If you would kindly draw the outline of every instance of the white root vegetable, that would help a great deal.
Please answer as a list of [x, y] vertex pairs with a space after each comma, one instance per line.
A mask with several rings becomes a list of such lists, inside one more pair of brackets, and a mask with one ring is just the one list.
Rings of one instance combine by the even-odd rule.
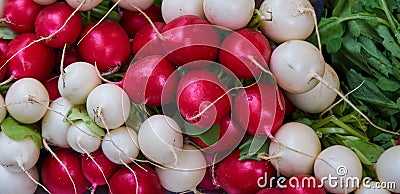
[[6, 117], [7, 113], [7, 111], [4, 98], [1, 94], [0, 97], [0, 122], [1, 124]]
[[87, 152], [90, 153], [96, 150], [100, 147], [101, 143], [101, 137], [100, 137], [91, 131], [88, 127], [83, 121], [79, 120], [80, 121], [76, 121], [68, 130], [67, 133], [67, 141], [71, 148], [76, 151], [83, 154]]
[[82, 11], [87, 11], [94, 8], [95, 7], [100, 4], [103, 0], [66, 0], [66, 1], [71, 7], [75, 9], [79, 7], [82, 3], [82, 1], [85, 1], [82, 6], [81, 6], [79, 10]]
[[95, 68], [92, 64], [85, 62], [76, 62], [69, 65], [65, 68], [61, 74], [58, 81], [58, 88], [61, 96], [70, 101], [73, 105], [78, 105], [86, 103], [87, 97], [92, 90], [97, 86], [101, 84], [101, 80], [99, 77]]
[[30, 136], [24, 139], [19, 141], [9, 138], [4, 132], [0, 132], [0, 165], [9, 170], [15, 172], [23, 172], [22, 166], [25, 170], [30, 169], [34, 167], [38, 160], [40, 154], [40, 150]]
[[64, 119], [70, 109], [73, 105], [69, 101], [62, 97], [59, 97], [50, 104], [50, 108], [45, 115], [42, 120], [41, 131], [42, 137], [52, 144], [61, 147], [66, 148], [70, 147], [67, 141], [67, 132], [71, 125], [69, 122]]
[[[119, 6], [125, 9], [132, 11], [138, 11], [137, 8], [139, 8], [141, 10], [145, 10], [151, 6], [154, 2], [154, 0], [121, 0], [118, 5]], [[115, 3], [119, 1], [120, 0], [111, 0]]]
[[274, 135], [275, 139], [271, 143], [269, 147], [269, 154], [271, 158], [271, 163], [278, 172], [283, 175], [289, 177], [293, 176], [297, 174], [312, 174], [315, 160], [317, 156], [321, 151], [321, 145], [318, 137], [314, 130], [310, 127], [304, 124], [296, 122], [290, 122], [281, 126], [278, 130]]
[[390, 192], [383, 187], [382, 183], [374, 181], [370, 181], [369, 183], [368, 180], [365, 184], [361, 184], [359, 188], [353, 193], [356, 194], [391, 194], [391, 192]]
[[[35, 193], [36, 190], [38, 186], [35, 182], [31, 180], [25, 172], [15, 172], [8, 170], [0, 165], [0, 189], [1, 187], [0, 193], [5, 194], [17, 193], [20, 194], [30, 194]], [[37, 169], [35, 166], [28, 170], [27, 169], [27, 173], [29, 173], [32, 178], [37, 181], [39, 180], [39, 174]]]
[[232, 30], [236, 30], [245, 27], [251, 19], [255, 8], [255, 1], [241, 0], [204, 0], [203, 5], [204, 12], [207, 19], [210, 23], [220, 26], [225, 27]]
[[260, 6], [260, 10], [262, 14], [262, 18], [260, 29], [265, 33], [268, 38], [277, 43], [281, 43], [290, 40], [304, 40], [312, 34], [314, 27], [314, 21], [313, 8], [309, 0], [290, 0], [286, 1], [276, 0], [264, 0]]
[[[309, 91], [305, 92], [306, 93], [297, 94], [286, 92], [286, 94], [289, 99], [296, 107], [305, 112], [312, 113], [319, 113], [323, 111], [331, 105], [335, 100], [338, 94], [330, 88], [325, 85], [319, 82], [314, 88]], [[325, 66], [325, 72], [322, 78], [327, 82], [330, 86], [339, 90], [340, 86], [339, 77], [335, 71], [330, 65], [326, 63]]]
[[385, 150], [379, 158], [376, 164], [376, 171], [379, 181], [385, 183], [389, 184], [390, 183], [394, 184], [397, 187], [393, 188], [388, 188], [389, 191], [396, 193], [400, 193], [400, 167], [399, 169], [400, 163], [400, 145], [398, 145]]
[[102, 84], [93, 89], [89, 94], [87, 98], [86, 104], [86, 108], [90, 118], [96, 122], [96, 124], [103, 128], [113, 129], [122, 126], [128, 118], [130, 111], [130, 102], [129, 98], [127, 94], [123, 89], [118, 86], [114, 84]]
[[137, 157], [139, 153], [138, 139], [137, 133], [132, 129], [128, 127], [123, 126], [116, 129], [111, 130], [110, 132], [105, 135], [101, 144], [103, 152], [109, 160], [117, 164], [127, 164]]
[[195, 15], [200, 17], [205, 18], [205, 15], [203, 9], [203, 0], [195, 0], [187, 1], [183, 4], [181, 0], [164, 0], [162, 1], [161, 10], [162, 16], [165, 22], [168, 23], [172, 20], [180, 16], [185, 15]]
[[322, 77], [325, 71], [325, 62], [323, 57], [319, 50], [315, 46], [308, 42], [301, 40], [291, 40], [281, 44], [273, 51], [271, 56], [270, 67], [271, 71], [275, 78], [279, 86], [283, 88], [286, 91], [292, 93], [303, 93], [308, 91], [315, 87], [319, 83], [318, 79], [315, 79], [315, 76]]
[[36, 3], [42, 5], [49, 5], [54, 3], [58, 0], [32, 0]]
[[[360, 161], [356, 154], [349, 148], [341, 145], [333, 145], [323, 150], [318, 156], [315, 162], [314, 167], [314, 173], [317, 179], [321, 180], [324, 184], [324, 188], [329, 192], [334, 193], [349, 193], [353, 191], [358, 188], [361, 181], [362, 175], [362, 166]], [[334, 177], [333, 183], [329, 183], [328, 177]]]
[[50, 102], [48, 93], [46, 89], [42, 83], [35, 79], [31, 78], [24, 78], [17, 81], [11, 85], [5, 97], [5, 102], [7, 110], [12, 117], [21, 123], [30, 124], [34, 123], [40, 120], [44, 116], [47, 111], [47, 108]]
[[165, 166], [174, 166], [177, 162], [177, 149], [181, 149], [183, 146], [183, 137], [182, 132], [180, 126], [176, 122], [176, 121], [169, 117], [164, 115], [153, 115], [145, 120], [142, 124], [139, 129], [138, 135], [138, 139], [139, 147], [142, 152], [148, 159]]
[[187, 191], [194, 190], [201, 181], [205, 175], [207, 166], [206, 161], [202, 153], [196, 148], [190, 145], [185, 144], [183, 147], [183, 150], [179, 150], [177, 153], [177, 163], [175, 167], [171, 168], [162, 168], [156, 167], [155, 171], [158, 176], [160, 180], [161, 185], [168, 190], [174, 192], [183, 192]]

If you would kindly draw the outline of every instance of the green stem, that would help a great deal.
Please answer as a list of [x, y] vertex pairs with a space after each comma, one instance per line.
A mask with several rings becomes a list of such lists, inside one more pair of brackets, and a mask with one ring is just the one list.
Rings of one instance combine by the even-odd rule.
[[335, 124], [340, 127], [349, 134], [357, 137], [363, 140], [368, 141], [369, 139], [362, 134], [346, 124], [337, 118], [333, 115], [332, 115], [325, 118], [311, 126], [313, 129], [317, 129], [317, 130], [322, 127], [331, 122]]
[[397, 40], [397, 43], [400, 44], [400, 40], [399, 23], [394, 17], [389, 9], [387, 5], [386, 0], [380, 0], [381, 4], [383, 11], [384, 11], [388, 21], [390, 25], [389, 26], [392, 31], [394, 34]]

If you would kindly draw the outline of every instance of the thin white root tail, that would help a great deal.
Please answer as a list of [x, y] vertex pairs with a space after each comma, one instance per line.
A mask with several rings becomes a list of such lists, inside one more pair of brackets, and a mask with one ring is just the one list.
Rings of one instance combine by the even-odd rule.
[[19, 160], [18, 162], [17, 162], [19, 166], [28, 177], [30, 179], [36, 184], [38, 185], [42, 188], [48, 193], [50, 193], [50, 191], [43, 185], [38, 181], [34, 179], [30, 173], [28, 171]]

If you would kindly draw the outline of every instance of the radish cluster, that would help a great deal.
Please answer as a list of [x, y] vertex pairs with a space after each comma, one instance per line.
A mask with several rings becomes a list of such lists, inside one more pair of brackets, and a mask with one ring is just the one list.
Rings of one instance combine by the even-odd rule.
[[[325, 62], [321, 50], [305, 40], [313, 33], [315, 25], [313, 8], [308, 0], [292, 0], [288, 1], [264, 0], [257, 11], [255, 1], [239, 0], [195, 0], [184, 4], [176, 0], [163, 0], [160, 5], [155, 5], [153, 0], [123, 0], [117, 1], [81, 0], [6, 0], [0, 7], [2, 20], [16, 35], [11, 41], [0, 40], [0, 85], [8, 86], [5, 94], [0, 96], [0, 181], [0, 187], [7, 193], [34, 193], [38, 187], [50, 193], [83, 193], [89, 190], [93, 193], [101, 186], [111, 193], [165, 193], [166, 190], [179, 193], [201, 190], [223, 190], [229, 193], [303, 193], [347, 192], [327, 186], [323, 188], [295, 187], [284, 189], [276, 186], [273, 179], [280, 177], [302, 179], [315, 178], [318, 182], [342, 166], [352, 170], [346, 175], [361, 178], [361, 163], [353, 151], [343, 146], [323, 149], [318, 134], [310, 127], [302, 123], [289, 120], [290, 107], [294, 105], [303, 112], [318, 113], [325, 111], [335, 101], [339, 85], [338, 74]], [[377, 164], [379, 181], [394, 181], [400, 185], [395, 173], [390, 174], [384, 166], [398, 161], [390, 159], [389, 155], [397, 152], [395, 147], [383, 155]], [[249, 25], [259, 11], [260, 28], [256, 29]], [[255, 148], [262, 151], [246, 159], [246, 146], [250, 145], [249, 151]], [[108, 10], [118, 16], [101, 18]], [[343, 159], [338, 153], [347, 155]]]

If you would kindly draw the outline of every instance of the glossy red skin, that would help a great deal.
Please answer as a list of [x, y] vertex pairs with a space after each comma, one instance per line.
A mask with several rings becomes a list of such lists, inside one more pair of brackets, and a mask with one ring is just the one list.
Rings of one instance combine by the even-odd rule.
[[[83, 60], [80, 55], [76, 46], [69, 46], [65, 51], [63, 66], [64, 68], [71, 64], [75, 62], [78, 62]], [[62, 61], [62, 55], [63, 51], [60, 49], [61, 50], [56, 50], [56, 64], [53, 71], [59, 73], [60, 71], [61, 59]]]
[[[214, 185], [212, 175], [212, 168], [213, 167], [209, 166], [207, 167], [206, 168], [206, 173], [202, 180], [198, 185], [199, 188], [204, 189], [210, 191], [216, 191], [221, 189]], [[215, 165], [214, 170], [216, 167]]]
[[87, 36], [82, 40], [78, 46], [78, 50], [80, 55], [82, 59], [89, 63], [94, 64], [96, 63], [99, 70], [103, 72], [112, 70], [125, 63], [129, 58], [131, 53], [130, 48], [131, 48], [129, 39], [126, 33], [121, 26], [117, 23], [113, 21], [109, 20], [104, 20], [88, 34], [87, 33], [97, 22], [94, 22], [85, 27], [81, 34], [80, 40], [86, 33]]
[[239, 158], [240, 154], [240, 150], [235, 150], [218, 164], [217, 171], [216, 179], [218, 184], [226, 191], [230, 194], [255, 193], [262, 189], [258, 184], [258, 179], [261, 177], [266, 177], [267, 173], [267, 178], [276, 177], [276, 171], [271, 164], [271, 163], [263, 160], [259, 161], [250, 159], [240, 161]]
[[283, 194], [283, 192], [281, 188], [265, 188], [261, 190], [256, 193], [257, 194]]
[[49, 95], [50, 100], [53, 101], [60, 97], [61, 97], [60, 93], [58, 89], [58, 80], [59, 76], [54, 74], [51, 74], [43, 81], [42, 82], [46, 89]]
[[[94, 190], [100, 185], [104, 185], [108, 183], [105, 181], [105, 177], [109, 183], [111, 178], [114, 174], [120, 167], [119, 165], [114, 163], [108, 159], [100, 148], [100, 149], [97, 150], [89, 154], [94, 158], [94, 159], [99, 166], [100, 166], [101, 170], [99, 168], [88, 155], [85, 154], [82, 158], [81, 162], [83, 175], [85, 176], [85, 178], [90, 181]], [[101, 173], [102, 170], [103, 174]]]
[[207, 150], [207, 151], [218, 152], [230, 150], [232, 150], [239, 144], [243, 137], [245, 132], [245, 130], [240, 127], [237, 123], [232, 120], [230, 115], [229, 114], [223, 118], [219, 124], [220, 129], [218, 142], [214, 144], [211, 146], [209, 146], [202, 141], [199, 137], [191, 137], [190, 140], [200, 147]]
[[247, 129], [247, 132], [253, 135], [264, 136], [269, 136], [273, 134], [278, 130], [282, 123], [284, 118], [285, 113], [284, 104], [284, 99], [282, 94], [279, 90], [282, 105], [283, 109], [279, 106], [278, 99], [275, 94], [276, 93], [275, 88], [272, 84], [262, 83], [258, 83], [239, 92], [236, 96], [234, 100], [233, 109], [233, 118], [238, 122], [240, 126]]
[[[38, 39], [42, 37], [46, 37], [50, 35], [59, 30], [64, 24], [70, 16], [75, 10], [65, 2], [57, 2], [43, 8], [36, 17], [35, 24], [35, 32]], [[53, 38], [49, 40], [43, 41], [43, 44], [50, 47], [57, 48], [62, 48], [65, 44], [69, 45], [76, 41], [79, 36], [83, 26], [82, 18], [79, 13], [75, 13], [70, 19], [66, 25], [62, 29], [62, 30], [55, 34]]]
[[32, 0], [7, 0], [7, 1], [4, 6], [3, 18], [5, 18], [11, 21], [6, 23], [9, 28], [13, 31], [18, 34], [30, 32], [34, 32], [34, 29], [35, 19], [38, 14], [43, 7]]
[[10, 41], [11, 40], [1, 39], [0, 40], [0, 52], [2, 52], [4, 54], [6, 51], [8, 47], [8, 45]]
[[132, 101], [139, 104], [144, 104], [148, 106], [158, 106], [172, 102], [175, 98], [176, 90], [178, 82], [178, 74], [174, 73], [176, 68], [174, 65], [163, 56], [159, 55], [152, 55], [144, 58], [140, 59], [131, 65], [129, 67], [125, 73], [122, 86]]
[[266, 37], [261, 33], [255, 30], [248, 28], [243, 28], [236, 31], [227, 36], [222, 43], [219, 58], [220, 63], [226, 67], [234, 73], [238, 78], [243, 79], [253, 78], [261, 74], [262, 70], [253, 63], [249, 58], [249, 56], [253, 56], [256, 61], [265, 68], [268, 66], [269, 61], [271, 53], [271, 48], [269, 43]]
[[[156, 54], [158, 51], [161, 43], [159, 38], [158, 38], [157, 34], [154, 30], [152, 25], [148, 24], [144, 26], [135, 34], [135, 35], [132, 42], [132, 53], [135, 54], [139, 53], [140, 56], [135, 56], [135, 58], [142, 58], [142, 56], [147, 56], [152, 54]], [[166, 23], [160, 22], [155, 22], [154, 24], [156, 28], [160, 31], [164, 28], [165, 24]]]
[[205, 19], [198, 16], [190, 15], [185, 15], [178, 17], [171, 21], [163, 28], [162, 33], [165, 39], [163, 46], [163, 48], [168, 55], [166, 56], [175, 64], [181, 66], [190, 62], [202, 60], [215, 61], [218, 57], [220, 43], [218, 35], [214, 28]]
[[[42, 165], [41, 174], [42, 181], [45, 187], [52, 193], [74, 193], [74, 187], [66, 171], [60, 163], [49, 153], [44, 160]], [[64, 165], [65, 165], [74, 181], [78, 193], [82, 193], [86, 191], [90, 187], [90, 183], [84, 176], [82, 172], [81, 165], [81, 156], [77, 153], [71, 150], [67, 149], [60, 149], [53, 151]]]
[[[293, 177], [286, 180], [285, 185], [286, 188], [283, 188], [282, 191], [283, 194], [326, 194], [326, 192], [323, 188], [319, 188], [320, 185], [321, 187], [321, 183], [318, 179], [314, 179], [316, 180], [316, 185], [308, 185], [308, 182], [309, 178], [315, 178], [310, 175], [304, 174], [298, 174]], [[304, 178], [308, 178], [304, 180], [305, 182], [303, 186], [302, 182]], [[292, 181], [290, 180], [293, 179]]]
[[[182, 77], [178, 84], [176, 100], [178, 104], [178, 109], [185, 120], [199, 127], [207, 128], [221, 121], [224, 117], [230, 113], [231, 94], [224, 95], [227, 89], [215, 75], [209, 71], [200, 69], [196, 69], [188, 72]], [[211, 103], [217, 100], [222, 94], [224, 96], [214, 104], [211, 108], [204, 112], [204, 114], [194, 121], [189, 119], [198, 114], [202, 110]]]
[[[124, 167], [118, 170], [112, 177], [110, 181], [110, 189], [113, 194], [130, 194], [134, 193], [139, 194], [165, 194], [165, 189], [161, 185], [159, 180], [154, 170], [149, 167], [145, 165], [139, 164], [142, 167], [147, 170], [145, 171], [136, 164], [132, 164], [128, 166], [136, 173], [136, 177], [128, 168]], [[137, 186], [136, 183], [136, 178], [137, 176], [138, 188], [136, 191]]]
[[[23, 78], [34, 78], [40, 80], [44, 80], [51, 72], [55, 64], [55, 53], [53, 49], [46, 46], [39, 42], [40, 43], [35, 43], [23, 50], [8, 62], [7, 65], [8, 70], [11, 75], [18, 79]], [[4, 64], [7, 59], [9, 59], [16, 53], [20, 50], [25, 47], [36, 39], [36, 35], [33, 33], [24, 33], [17, 36], [9, 43], [7, 51], [3, 59], [1, 64]]]
[[[135, 11], [123, 10], [121, 16], [120, 23], [128, 35], [130, 37], [134, 37], [137, 32], [144, 26], [150, 23], [149, 22], [143, 15], [139, 11]], [[145, 10], [144, 11], [145, 14], [150, 18], [153, 23], [159, 22], [163, 22], [163, 20], [160, 7], [153, 5], [152, 6]]]

